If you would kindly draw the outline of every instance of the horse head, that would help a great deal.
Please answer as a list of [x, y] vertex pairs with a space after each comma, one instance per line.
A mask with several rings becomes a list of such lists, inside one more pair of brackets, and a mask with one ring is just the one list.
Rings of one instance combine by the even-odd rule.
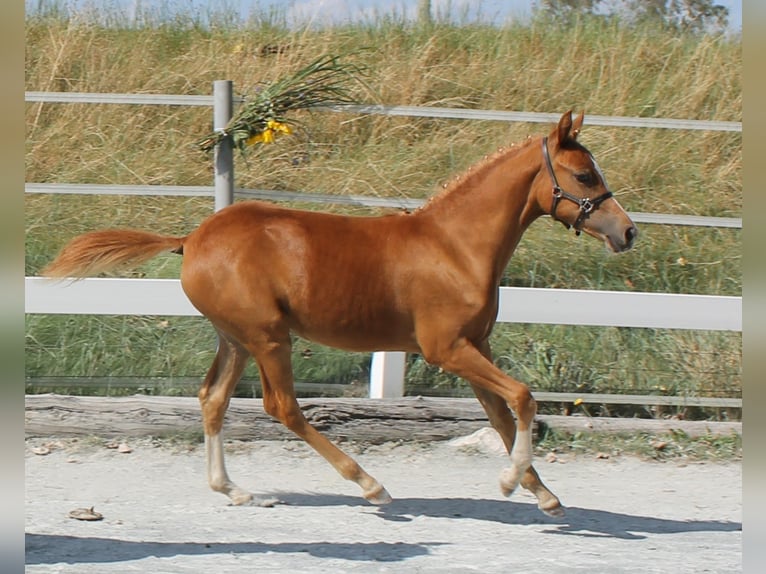
[[573, 227], [578, 234], [582, 231], [603, 241], [611, 251], [619, 253], [631, 248], [638, 233], [636, 226], [609, 190], [603, 174], [591, 153], [576, 140], [583, 123], [584, 113], [573, 120], [571, 111], [564, 113], [557, 125], [548, 136], [542, 139], [543, 166], [535, 190], [537, 200], [543, 211], [569, 228]]

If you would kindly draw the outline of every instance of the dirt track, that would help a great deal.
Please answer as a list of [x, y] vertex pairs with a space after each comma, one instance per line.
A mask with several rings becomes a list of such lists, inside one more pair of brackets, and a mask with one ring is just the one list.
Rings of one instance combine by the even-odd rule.
[[[366, 448], [344, 445], [394, 496], [393, 504], [377, 509], [359, 498], [356, 485], [343, 481], [326, 463], [300, 442], [232, 443], [227, 463], [233, 480], [257, 493], [275, 495], [284, 503], [272, 508], [228, 506], [226, 498], [209, 490], [204, 477], [204, 451], [198, 447], [188, 449], [137, 438], [132, 452], [124, 454], [94, 442], [29, 438], [26, 459], [26, 572], [33, 573], [365, 572], [515, 572], [547, 574], [581, 572], [664, 573], [741, 572], [742, 511], [741, 464], [693, 464], [644, 462], [630, 457], [601, 460], [591, 457], [561, 458], [555, 462], [534, 461], [542, 477], [568, 508], [565, 519], [551, 519], [537, 511], [532, 495], [519, 491], [508, 501], [501, 496], [496, 481], [505, 460], [484, 447], [458, 447], [448, 444], [387, 444]], [[92, 506], [105, 517], [101, 522], [82, 522], [67, 517], [70, 509]], [[34, 454], [32, 449], [52, 444], [50, 454]]]

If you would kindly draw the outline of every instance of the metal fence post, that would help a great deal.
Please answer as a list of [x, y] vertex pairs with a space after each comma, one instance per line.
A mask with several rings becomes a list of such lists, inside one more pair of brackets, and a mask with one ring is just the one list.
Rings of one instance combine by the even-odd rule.
[[[215, 146], [214, 156], [215, 184], [215, 212], [233, 203], [234, 191], [233, 149], [231, 144], [231, 140], [227, 138]], [[214, 107], [214, 120], [213, 125], [214, 131], [223, 131], [233, 115], [233, 84], [231, 80], [216, 80], [213, 85]]]
[[[234, 182], [233, 151], [230, 138], [225, 138], [214, 147], [214, 210], [218, 211], [232, 204], [234, 195]], [[233, 82], [229, 80], [215, 80], [213, 86], [213, 127], [214, 131], [223, 131], [230, 120], [233, 112]], [[220, 347], [220, 335], [217, 339], [216, 354]]]
[[370, 375], [369, 398], [398, 398], [404, 396], [404, 379], [406, 364], [406, 353], [402, 352], [375, 352], [372, 357]]

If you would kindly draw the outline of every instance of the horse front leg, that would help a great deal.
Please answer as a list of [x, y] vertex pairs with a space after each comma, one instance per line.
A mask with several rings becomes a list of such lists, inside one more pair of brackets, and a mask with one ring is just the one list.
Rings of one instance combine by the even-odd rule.
[[[559, 499], [545, 487], [532, 465], [533, 446], [532, 441], [532, 425], [536, 410], [536, 403], [527, 386], [504, 373], [493, 364], [487, 342], [476, 346], [464, 339], [444, 347], [426, 359], [451, 372], [468, 380], [487, 414], [490, 422], [500, 435], [509, 451], [510, 466], [502, 471], [500, 479], [501, 490], [505, 496], [510, 496], [519, 484], [534, 493], [538, 500], [538, 507], [547, 514], [553, 516], [562, 516], [564, 512]], [[510, 404], [518, 419], [514, 420], [508, 408]]]
[[[490, 423], [503, 440], [507, 450], [511, 453], [516, 433], [516, 424], [506, 402], [498, 395], [472, 384], [472, 387], [477, 398], [487, 414]], [[558, 498], [544, 485], [534, 467], [530, 465], [522, 477], [520, 482], [523, 487], [533, 493], [538, 500], [538, 507], [547, 514], [554, 517], [560, 517], [564, 515], [564, 510]], [[479, 350], [488, 361], [492, 362], [492, 356], [490, 344], [486, 340], [477, 346]], [[512, 489], [501, 481], [501, 489], [504, 495], [510, 496]]]
[[[509, 453], [511, 452], [516, 436], [516, 427], [515, 422], [506, 402], [499, 396], [479, 387], [472, 385], [473, 390], [488, 416], [490, 423], [502, 439]], [[530, 465], [523, 474], [520, 482], [523, 487], [531, 492], [536, 496], [540, 510], [553, 517], [560, 517], [564, 515], [564, 510], [558, 498], [544, 485], [534, 467]], [[501, 477], [501, 490], [505, 496], [511, 496], [513, 485], [506, 482]]]

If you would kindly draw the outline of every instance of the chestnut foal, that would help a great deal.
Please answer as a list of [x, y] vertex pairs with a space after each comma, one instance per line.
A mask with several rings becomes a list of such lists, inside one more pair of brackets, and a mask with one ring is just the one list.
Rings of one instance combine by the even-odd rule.
[[381, 505], [392, 500], [384, 487], [306, 421], [296, 399], [291, 364], [291, 333], [330, 346], [357, 351], [397, 350], [421, 353], [428, 362], [468, 380], [510, 453], [510, 465], [500, 476], [501, 491], [509, 496], [519, 483], [536, 495], [541, 510], [556, 517], [564, 513], [559, 499], [544, 486], [531, 464], [533, 451], [531, 429], [537, 406], [528, 387], [493, 365], [488, 339], [496, 319], [500, 278], [525, 229], [543, 214], [599, 239], [614, 253], [629, 250], [638, 234], [634, 224], [609, 191], [593, 156], [576, 139], [584, 119], [566, 112], [547, 137], [532, 138], [485, 158], [414, 213], [372, 217], [353, 217], [288, 209], [257, 201], [242, 201], [213, 214], [185, 238], [132, 230], [95, 231], [74, 238], [43, 273], [52, 277], [82, 277], [129, 264], [136, 265], [165, 251], [184, 255], [180, 283], [191, 302], [213, 324], [219, 335], [217, 354], [199, 392], [203, 418], [209, 486], [227, 495], [235, 504], [256, 503], [251, 494], [231, 482], [224, 465], [222, 425], [232, 393], [251, 354], [257, 363], [263, 388], [264, 408], [328, 460], [344, 478], [356, 482], [369, 502]]

